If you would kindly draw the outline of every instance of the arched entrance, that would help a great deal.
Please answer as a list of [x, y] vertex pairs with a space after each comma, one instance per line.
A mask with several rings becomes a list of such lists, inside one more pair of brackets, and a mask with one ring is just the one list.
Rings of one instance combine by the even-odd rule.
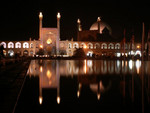
[[14, 55], [14, 51], [13, 50], [9, 50], [8, 53], [8, 54], [9, 57], [13, 57]]

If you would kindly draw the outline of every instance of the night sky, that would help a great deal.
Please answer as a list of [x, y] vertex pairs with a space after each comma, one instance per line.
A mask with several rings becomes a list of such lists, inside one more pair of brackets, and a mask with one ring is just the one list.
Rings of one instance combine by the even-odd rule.
[[57, 20], [56, 18], [57, 12], [61, 12], [61, 39], [71, 39], [72, 37], [76, 38], [77, 29], [77, 25], [76, 22], [79, 17], [81, 19], [82, 27], [84, 30], [88, 30], [93, 23], [96, 22], [98, 16], [101, 16], [102, 21], [104, 21], [111, 26], [112, 30], [112, 33], [113, 37], [117, 38], [121, 38], [123, 37], [123, 33], [124, 27], [126, 30], [126, 38], [130, 38], [132, 33], [134, 32], [135, 36], [135, 40], [140, 41], [142, 34], [142, 22], [146, 23], [145, 24], [146, 32], [146, 39], [147, 37], [147, 33], [149, 28], [150, 22], [150, 10], [149, 3], [147, 2], [143, 2], [143, 3], [136, 1], [138, 2], [119, 2], [115, 1], [111, 2], [95, 1], [84, 2], [84, 3], [79, 1], [73, 2], [72, 1], [68, 2], [53, 2], [49, 0], [49, 2], [27, 1], [20, 0], [16, 1], [12, 1], [14, 2], [6, 1], [1, 3], [1, 12], [0, 17], [1, 21], [0, 26], [0, 34], [1, 32], [0, 40], [29, 40], [30, 36], [33, 39], [38, 39], [38, 34], [39, 24], [38, 15], [40, 11], [43, 12], [43, 26], [46, 27], [56, 27], [57, 25]]

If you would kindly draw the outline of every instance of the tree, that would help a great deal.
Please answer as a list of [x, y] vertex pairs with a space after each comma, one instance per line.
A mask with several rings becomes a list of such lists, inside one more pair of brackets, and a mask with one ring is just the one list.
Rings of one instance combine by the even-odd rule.
[[78, 48], [80, 49], [76, 49], [74, 52], [74, 55], [72, 56], [79, 58], [86, 58], [86, 55], [83, 49], [84, 48]]
[[4, 53], [3, 52], [4, 48], [2, 44], [0, 47], [0, 56], [3, 57], [4, 57]]

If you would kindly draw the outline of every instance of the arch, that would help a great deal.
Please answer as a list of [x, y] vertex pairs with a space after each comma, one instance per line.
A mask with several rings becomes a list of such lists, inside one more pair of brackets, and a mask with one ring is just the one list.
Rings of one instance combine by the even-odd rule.
[[93, 55], [93, 51], [88, 51], [87, 54], [87, 56], [92, 57]]
[[101, 49], [107, 49], [107, 44], [106, 43], [102, 43], [101, 45]]
[[29, 48], [29, 43], [28, 42], [24, 42], [23, 44], [23, 48]]
[[80, 46], [80, 48], [86, 48], [86, 44], [85, 43], [81, 43]]
[[73, 45], [73, 48], [79, 48], [79, 45], [76, 41]]
[[120, 49], [120, 43], [116, 43], [115, 45], [115, 49]]
[[30, 45], [30, 48], [33, 48], [34, 46], [32, 42]]
[[3, 45], [4, 48], [6, 48], [6, 43], [5, 42], [1, 42], [0, 46], [1, 45]]
[[93, 44], [92, 43], [88, 43], [87, 45], [89, 49], [93, 49]]
[[23, 56], [28, 56], [28, 50], [24, 50], [23, 52]]
[[14, 55], [14, 51], [12, 50], [8, 50], [8, 56], [13, 57]]
[[68, 45], [69, 50], [71, 47], [72, 49], [72, 44], [70, 42]]
[[8, 44], [8, 48], [14, 48], [14, 43], [13, 42], [9, 42]]
[[108, 45], [108, 49], [114, 49], [114, 45], [115, 44], [111, 43]]
[[21, 48], [21, 43], [20, 42], [16, 42], [15, 44], [15, 48]]
[[97, 49], [101, 48], [100, 47], [100, 44], [98, 43], [96, 43], [94, 48]]

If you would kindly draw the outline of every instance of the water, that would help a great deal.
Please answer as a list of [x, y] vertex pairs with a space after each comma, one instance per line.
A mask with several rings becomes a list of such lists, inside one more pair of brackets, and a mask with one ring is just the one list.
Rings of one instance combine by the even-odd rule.
[[142, 71], [141, 66], [142, 64], [140, 60], [135, 61], [129, 60], [131, 61], [123, 61], [117, 60], [113, 61], [99, 60], [33, 60], [30, 65], [28, 71], [25, 84], [22, 92], [15, 112], [17, 113], [40, 112], [38, 113], [59, 112], [71, 112], [75, 113], [86, 112], [102, 112], [107, 113], [107, 112], [130, 113], [150, 113], [150, 62], [146, 61], [144, 62], [143, 77], [141, 73]]

